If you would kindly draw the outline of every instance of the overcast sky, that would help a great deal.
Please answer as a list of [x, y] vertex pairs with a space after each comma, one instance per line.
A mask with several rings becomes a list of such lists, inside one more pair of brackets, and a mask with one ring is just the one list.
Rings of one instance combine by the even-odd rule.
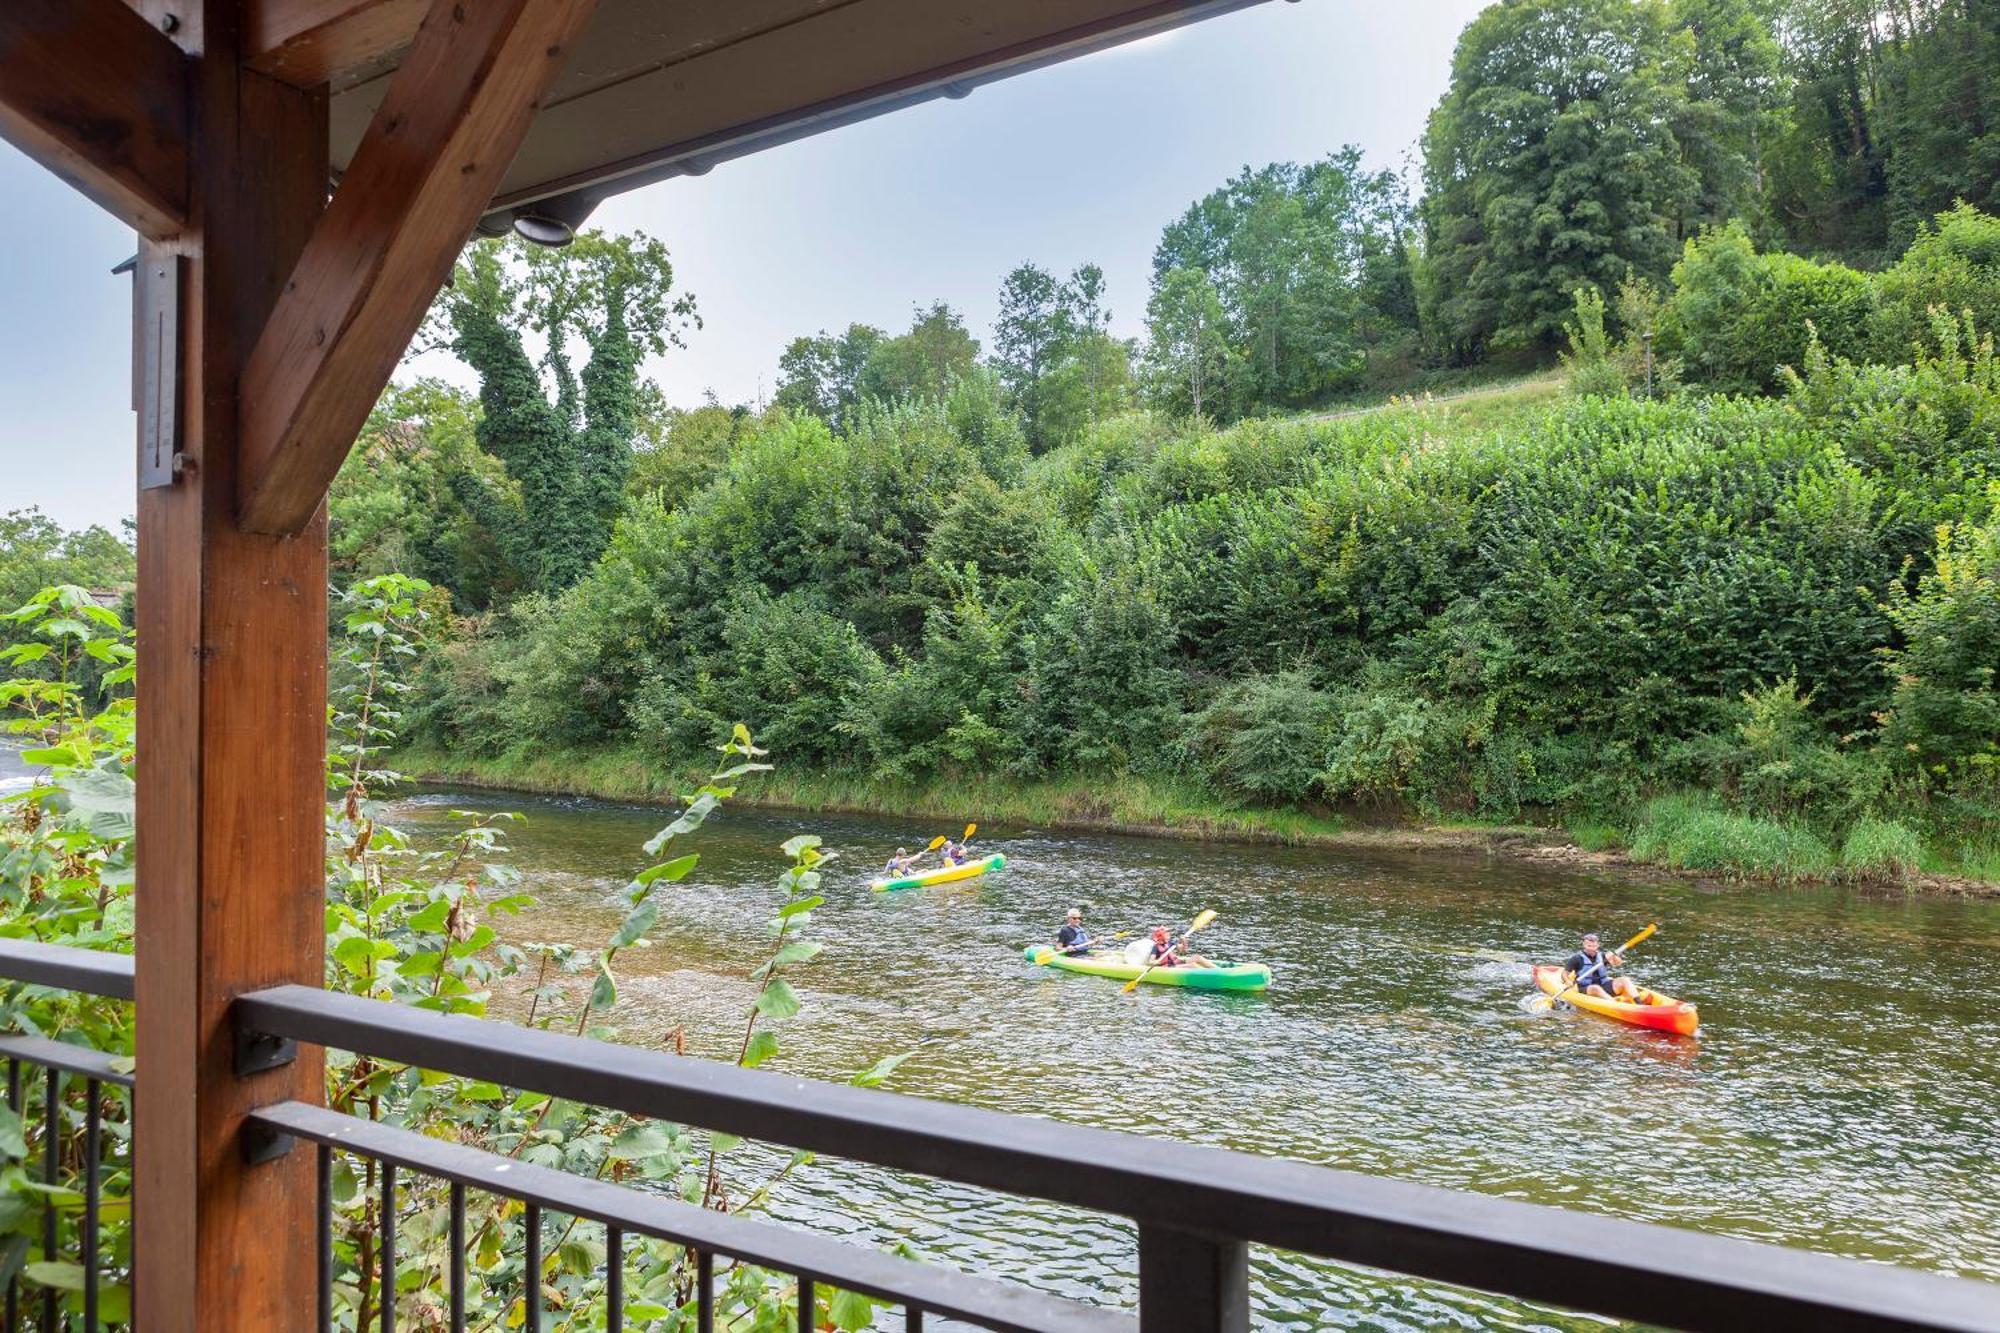
[[[964, 313], [975, 336], [987, 343], [1000, 277], [1026, 259], [1061, 273], [1088, 260], [1106, 270], [1115, 333], [1140, 333], [1152, 250], [1163, 225], [1242, 166], [1314, 158], [1352, 141], [1373, 165], [1402, 169], [1447, 78], [1452, 42], [1481, 0], [1309, 0], [1266, 4], [1107, 52], [718, 166], [706, 177], [670, 181], [608, 201], [592, 225], [661, 236], [674, 256], [678, 284], [696, 295], [705, 326], [647, 369], [674, 403], [695, 404], [709, 388], [726, 402], [753, 402], [772, 393], [777, 356], [791, 336], [860, 321], [900, 332], [914, 305], [942, 298]], [[133, 511], [133, 419], [129, 409], [129, 287], [108, 271], [135, 249], [132, 237], [56, 179], [0, 142], [0, 511], [36, 504], [65, 525], [113, 524]], [[430, 357], [420, 369], [463, 377], [449, 358]]]

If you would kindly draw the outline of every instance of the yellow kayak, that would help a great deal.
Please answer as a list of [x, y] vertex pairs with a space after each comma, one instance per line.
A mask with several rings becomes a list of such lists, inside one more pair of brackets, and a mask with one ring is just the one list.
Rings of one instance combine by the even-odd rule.
[[1566, 975], [1560, 967], [1544, 965], [1534, 968], [1534, 982], [1543, 993], [1553, 996], [1561, 994], [1564, 1002], [1604, 1017], [1641, 1027], [1684, 1035], [1694, 1035], [1699, 1023], [1696, 1005], [1642, 987], [1638, 992], [1638, 1003], [1596, 996], [1574, 989], [1566, 989]]
[[898, 877], [877, 877], [869, 886], [876, 891], [895, 891], [948, 883], [972, 878], [1005, 868], [1006, 860], [1004, 854], [994, 853], [982, 858], [957, 865], [944, 865]]

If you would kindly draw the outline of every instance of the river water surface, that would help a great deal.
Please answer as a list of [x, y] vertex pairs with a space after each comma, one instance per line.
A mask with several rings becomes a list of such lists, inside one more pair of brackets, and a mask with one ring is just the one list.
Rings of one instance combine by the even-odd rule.
[[[914, 1051], [891, 1085], [907, 1093], [2000, 1281], [2000, 1218], [1993, 1179], [2000, 1134], [2000, 903], [1664, 884], [1473, 857], [1249, 847], [985, 827], [978, 845], [1008, 854], [1007, 870], [960, 886], [884, 895], [864, 883], [888, 852], [950, 830], [906, 822], [731, 809], [694, 836], [703, 860], [689, 881], [668, 888], [653, 947], [625, 954], [618, 1021], [624, 1041], [656, 1042], [685, 1027], [694, 1054], [734, 1056], [788, 835], [814, 831], [837, 853], [812, 932], [827, 952], [792, 975], [806, 1008], [781, 1026], [785, 1070], [842, 1079], [889, 1053]], [[1081, 1299], [1129, 1308], [1135, 1298], [1133, 1232], [1123, 1222], [824, 1159], [783, 1186], [778, 1216]], [[668, 818], [659, 808], [442, 791], [396, 803], [391, 817], [409, 827], [443, 828], [454, 809], [523, 811], [511, 843], [539, 906], [497, 926], [507, 938], [598, 945], [617, 927], [620, 888], [645, 861], [638, 845]], [[1597, 1321], [1283, 1255], [1254, 1255], [1258, 1324], [1272, 1328], [1588, 1328]], [[1072, 904], [1099, 930], [1134, 929], [1216, 908], [1204, 952], [1270, 963], [1276, 982], [1268, 995], [1204, 994], [1118, 984], [1026, 965], [1021, 946], [1047, 938]], [[1587, 928], [1616, 941], [1657, 919], [1663, 927], [1630, 961], [1641, 981], [1701, 1004], [1698, 1040], [1644, 1033], [1583, 1014], [1528, 1015], [1526, 959], [1560, 960]]]

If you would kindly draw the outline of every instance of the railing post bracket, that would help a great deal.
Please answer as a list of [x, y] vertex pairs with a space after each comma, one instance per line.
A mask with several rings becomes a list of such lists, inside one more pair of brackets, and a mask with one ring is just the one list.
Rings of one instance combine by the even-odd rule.
[[241, 1143], [244, 1161], [251, 1165], [263, 1164], [280, 1159], [289, 1154], [297, 1141], [294, 1135], [276, 1129], [254, 1118], [243, 1122]]
[[234, 1039], [234, 1071], [237, 1077], [242, 1078], [283, 1067], [292, 1063], [297, 1058], [297, 1043], [291, 1039], [249, 1030], [238, 1025]]

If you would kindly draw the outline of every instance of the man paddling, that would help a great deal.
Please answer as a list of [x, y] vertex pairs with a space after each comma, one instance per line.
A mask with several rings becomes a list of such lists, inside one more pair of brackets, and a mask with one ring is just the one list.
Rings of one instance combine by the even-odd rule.
[[916, 859], [904, 847], [899, 847], [894, 855], [889, 858], [885, 865], [885, 874], [893, 878], [907, 875]]
[[1565, 972], [1570, 975], [1576, 988], [1591, 996], [1637, 1001], [1637, 987], [1629, 978], [1611, 976], [1610, 967], [1623, 967], [1623, 957], [1615, 952], [1602, 951], [1598, 934], [1591, 933], [1584, 935], [1580, 951], [1572, 955], [1564, 964]]
[[1056, 941], [1059, 949], [1064, 955], [1079, 956], [1087, 953], [1094, 943], [1082, 923], [1082, 910], [1076, 906], [1068, 909], [1064, 924], [1057, 930]]

